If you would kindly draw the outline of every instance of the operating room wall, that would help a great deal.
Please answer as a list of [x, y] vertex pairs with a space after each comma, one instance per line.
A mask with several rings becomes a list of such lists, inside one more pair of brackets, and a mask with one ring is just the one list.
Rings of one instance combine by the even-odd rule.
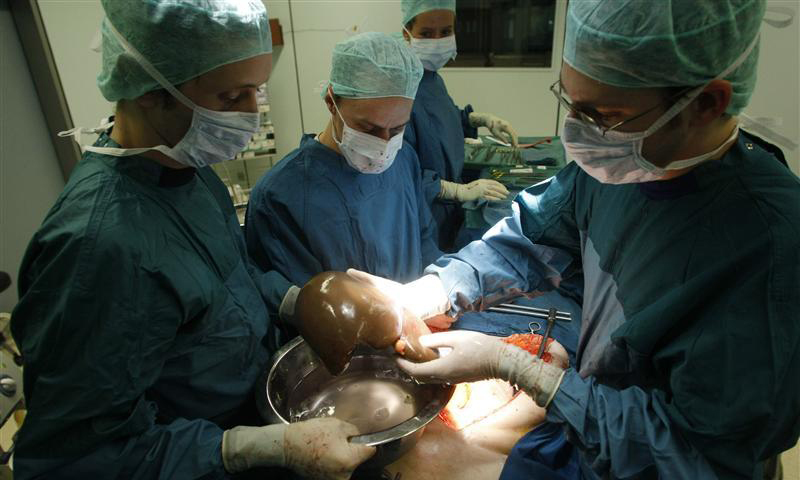
[[544, 136], [557, 134], [558, 118], [558, 103], [549, 90], [550, 85], [558, 79], [561, 66], [566, 9], [566, 1], [557, 1], [554, 22], [554, 34], [552, 64], [550, 68], [443, 68], [441, 73], [450, 94], [458, 106], [470, 103], [476, 111], [493, 113], [511, 122], [520, 135]]
[[800, 149], [797, 144], [800, 140], [800, 0], [768, 0], [767, 5], [766, 20], [762, 26], [758, 76], [755, 90], [745, 113], [760, 125], [769, 127], [768, 129], [750, 128], [753, 132], [778, 145], [783, 151], [791, 168], [796, 174], [800, 175]]
[[[66, 95], [73, 121], [76, 126], [94, 127], [100, 124], [100, 119], [111, 114], [113, 105], [104, 99], [97, 88], [96, 79], [101, 67], [101, 53], [91, 50], [92, 43], [99, 30], [100, 23], [104, 15], [100, 0], [37, 0], [60, 79]], [[82, 139], [88, 143], [94, 141], [92, 137], [86, 136]]]
[[[295, 126], [299, 120], [303, 133], [321, 132], [330, 117], [321, 98], [321, 83], [328, 79], [332, 51], [335, 44], [355, 32], [372, 31], [399, 33], [401, 20], [400, 0], [377, 1], [281, 0], [265, 0], [271, 17], [281, 19], [286, 43], [280, 58], [275, 61], [270, 86], [273, 97], [294, 91], [300, 108], [294, 111], [273, 107], [272, 115], [276, 126], [276, 138], [279, 138], [279, 123], [287, 123]], [[472, 104], [476, 111], [492, 112], [510, 121], [521, 134], [536, 135], [554, 135], [557, 121], [556, 103], [547, 88], [557, 78], [560, 61], [566, 3], [558, 1], [553, 68], [522, 69], [445, 68], [442, 73], [452, 97], [458, 105]], [[278, 154], [289, 153], [283, 148], [288, 139], [279, 140]], [[292, 147], [299, 143], [300, 132], [295, 130]], [[293, 70], [291, 74], [286, 74], [286, 70]]]
[[43, 114], [6, 0], [0, 0], [0, 270], [10, 273], [15, 286], [0, 294], [0, 312], [9, 312], [17, 301], [16, 280], [19, 265], [30, 238], [63, 188], [64, 183], [56, 154], [46, 134], [46, 126]]

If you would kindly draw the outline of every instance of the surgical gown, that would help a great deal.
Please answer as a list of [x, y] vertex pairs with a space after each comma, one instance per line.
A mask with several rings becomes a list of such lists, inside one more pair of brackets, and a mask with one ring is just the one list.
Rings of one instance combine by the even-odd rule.
[[[14, 478], [114, 478], [137, 479], [170, 478], [227, 478], [221, 458], [222, 429], [256, 422], [252, 387], [265, 368], [272, 350], [267, 304], [274, 309], [290, 284], [277, 274], [259, 275], [248, 261], [243, 237], [225, 187], [211, 168], [170, 170], [142, 157], [117, 158], [88, 152], [73, 172], [65, 188], [29, 245], [19, 273], [20, 300], [13, 313], [12, 331], [24, 358], [24, 388], [28, 414], [19, 434], [14, 463]], [[104, 133], [95, 145], [119, 147]]]
[[[764, 141], [744, 133], [722, 159], [703, 163], [685, 175], [668, 181], [622, 185], [602, 185], [572, 163], [550, 181], [529, 188], [516, 198], [513, 215], [497, 224], [479, 241], [425, 269], [440, 276], [456, 311], [477, 309], [523, 292], [549, 291], [565, 280], [584, 277], [583, 304], [576, 363], [568, 371], [548, 410], [548, 421], [564, 425], [569, 442], [578, 448], [584, 477], [640, 478], [699, 479], [761, 479], [763, 461], [795, 445], [800, 431], [800, 301], [800, 180], [761, 146]], [[504, 480], [532, 474], [536, 469], [523, 470], [519, 464], [503, 473]], [[563, 468], [572, 468], [568, 458], [559, 459]]]
[[258, 181], [251, 194], [245, 229], [248, 249], [255, 262], [264, 270], [276, 270], [298, 285], [302, 285], [317, 273], [329, 270], [343, 271], [349, 268], [355, 268], [403, 282], [417, 279], [425, 267], [441, 255], [434, 238], [435, 226], [422, 194], [420, 171], [414, 151], [407, 144], [400, 150], [393, 164], [381, 174], [363, 174], [349, 166], [343, 156], [316, 140], [313, 135], [304, 135], [299, 148], [292, 152]]
[[423, 190], [437, 225], [437, 236], [440, 248], [447, 250], [453, 245], [463, 218], [463, 213], [458, 203], [437, 198], [441, 189], [440, 180], [460, 183], [465, 156], [464, 143], [465, 137], [477, 137], [477, 129], [470, 126], [468, 118], [473, 109], [469, 104], [463, 109], [458, 108], [449, 95], [443, 80], [437, 72], [425, 70], [417, 92], [410, 121], [405, 130], [405, 139], [417, 152], [423, 176]]

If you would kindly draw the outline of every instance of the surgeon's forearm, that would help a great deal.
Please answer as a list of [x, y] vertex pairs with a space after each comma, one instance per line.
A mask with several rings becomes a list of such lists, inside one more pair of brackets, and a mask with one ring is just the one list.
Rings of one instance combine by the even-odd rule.
[[716, 479], [716, 475], [706, 459], [692, 445], [685, 441], [670, 420], [664, 407], [656, 395], [634, 386], [619, 390], [596, 382], [593, 377], [582, 378], [575, 370], [568, 369], [548, 409], [548, 420], [566, 424], [584, 447], [583, 454], [596, 473], [601, 476], [612, 471], [619, 477], [631, 478], [655, 465], [661, 478]]
[[223, 462], [227, 471], [233, 473], [240, 473], [257, 467], [284, 466], [286, 461], [284, 450], [284, 434], [286, 429], [286, 425], [270, 425], [263, 427], [239, 426], [224, 432], [221, 446]]
[[431, 265], [426, 268], [424, 273], [428, 275], [433, 274], [439, 278], [442, 290], [448, 297], [452, 314], [459, 314], [470, 311], [481, 311], [495, 303], [499, 303], [516, 295], [511, 294], [504, 288], [496, 289], [482, 281], [481, 264], [488, 258], [480, 250], [482, 246], [479, 242], [474, 242], [457, 253], [444, 255]]
[[274, 315], [279, 314], [281, 306], [287, 294], [293, 285], [288, 279], [276, 271], [272, 270], [265, 272], [258, 272], [256, 282], [270, 314]]
[[458, 198], [458, 194], [460, 185], [457, 183], [441, 180], [440, 183], [440, 189], [438, 197], [444, 200], [455, 200]]
[[465, 137], [477, 138], [478, 134], [478, 129], [470, 124], [469, 115], [474, 112], [472, 105], [467, 104], [464, 108], [460, 110], [461, 121], [462, 125], [462, 129]]
[[[531, 292], [551, 290], [565, 278], [572, 274], [574, 267], [578, 262], [568, 250], [550, 246], [553, 239], [548, 237], [548, 244], [535, 243], [548, 231], [539, 232], [534, 238], [528, 238], [530, 225], [523, 230], [519, 207], [516, 203], [513, 215], [498, 222], [478, 241], [473, 242], [454, 254], [444, 256], [426, 268], [425, 273], [438, 275], [449, 297], [454, 313], [476, 310], [483, 310], [493, 305]], [[561, 225], [555, 222], [554, 229], [558, 230]], [[528, 212], [526, 219], [532, 214], [538, 212]]]
[[547, 363], [526, 351], [517, 347], [509, 345], [500, 351], [500, 357], [497, 362], [498, 368], [497, 376], [520, 388], [533, 398], [537, 405], [547, 409], [557, 391], [565, 373], [563, 368]]
[[421, 319], [427, 319], [437, 315], [446, 313], [450, 308], [450, 301], [439, 278], [435, 275], [424, 275], [424, 276], [403, 286], [404, 303], [415, 315]]
[[441, 190], [441, 178], [438, 173], [433, 170], [422, 170], [422, 181], [421, 185], [422, 195], [425, 201], [428, 205], [432, 204], [439, 197]]
[[456, 253], [443, 256], [425, 269], [425, 274], [436, 274], [441, 281], [442, 289], [448, 296], [453, 314], [459, 314], [470, 311], [480, 311], [498, 303], [523, 295], [528, 289], [528, 280], [519, 275], [517, 269], [495, 250], [482, 240], [471, 243]]
[[[210, 421], [198, 419], [192, 420], [178, 419], [166, 425], [153, 425], [138, 435], [111, 440], [95, 437], [85, 439], [99, 445], [79, 458], [70, 460], [66, 465], [58, 463], [54, 453], [36, 450], [30, 458], [18, 451], [14, 458], [15, 470], [35, 473], [37, 477], [53, 480], [64, 480], [78, 478], [97, 478], [98, 472], [103, 472], [105, 478], [122, 478], [137, 480], [164, 478], [166, 472], [180, 472], [182, 477], [221, 480], [230, 478], [224, 469], [221, 452], [222, 430]], [[42, 466], [52, 464], [52, 470], [47, 470]]]

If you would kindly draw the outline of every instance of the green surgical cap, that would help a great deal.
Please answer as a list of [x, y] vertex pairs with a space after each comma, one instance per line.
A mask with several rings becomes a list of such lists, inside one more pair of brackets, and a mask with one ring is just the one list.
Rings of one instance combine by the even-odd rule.
[[[765, 10], [765, 0], [571, 0], [568, 7], [564, 61], [578, 71], [602, 83], [618, 87], [631, 88], [699, 86], [712, 80], [731, 66], [757, 37]], [[733, 94], [727, 113], [735, 115], [746, 106], [755, 86], [759, 50], [757, 44], [740, 66], [723, 78], [732, 83]]]
[[350, 37], [334, 46], [330, 82], [334, 94], [348, 98], [364, 98], [403, 97], [414, 100], [418, 86], [423, 74], [423, 67], [418, 57], [405, 42], [400, 41], [385, 33], [369, 32]]
[[418, 15], [433, 10], [448, 10], [456, 12], [456, 0], [402, 0], [401, 7], [403, 18], [402, 24], [406, 25]]
[[133, 99], [161, 87], [120, 44], [109, 29], [108, 22], [172, 84], [177, 85], [223, 65], [272, 52], [272, 43], [267, 13], [262, 0], [101, 0], [106, 16], [101, 27], [102, 37], [102, 70], [97, 79], [98, 86], [107, 100]]

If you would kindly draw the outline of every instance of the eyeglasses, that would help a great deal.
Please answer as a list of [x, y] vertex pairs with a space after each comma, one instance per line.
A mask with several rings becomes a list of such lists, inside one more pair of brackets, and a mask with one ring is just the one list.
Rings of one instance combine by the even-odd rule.
[[683, 96], [696, 87], [689, 87], [682, 90], [668, 99], [630, 118], [621, 121], [609, 126], [606, 125], [602, 119], [598, 117], [598, 112], [591, 113], [580, 110], [576, 107], [562, 94], [560, 80], [556, 80], [550, 87], [551, 92], [555, 95], [560, 104], [580, 120], [595, 126], [601, 131], [603, 135], [608, 132], [616, 129], [628, 123], [643, 117], [659, 108], [666, 102], [672, 102]]

